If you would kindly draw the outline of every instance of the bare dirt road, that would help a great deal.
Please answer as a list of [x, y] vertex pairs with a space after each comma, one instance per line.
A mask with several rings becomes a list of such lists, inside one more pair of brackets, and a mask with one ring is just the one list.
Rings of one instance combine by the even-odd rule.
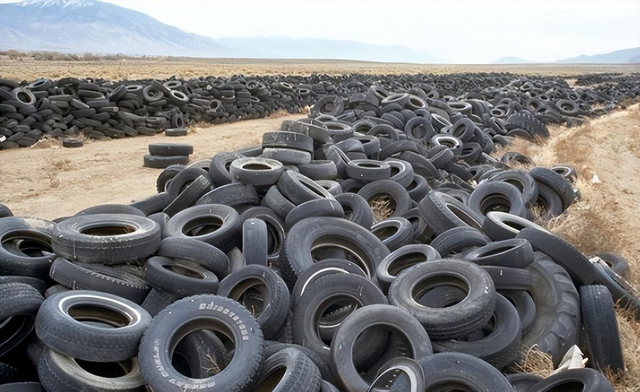
[[277, 130], [283, 120], [300, 118], [304, 115], [298, 115], [274, 117], [194, 129], [185, 137], [167, 137], [162, 134], [151, 137], [140, 137], [115, 140], [87, 142], [84, 147], [76, 149], [62, 148], [58, 142], [45, 142], [30, 148], [0, 152], [0, 202], [9, 205], [16, 215], [37, 217], [48, 219], [70, 215], [93, 205], [109, 203], [127, 203], [152, 195], [155, 191], [155, 181], [161, 170], [142, 167], [143, 156], [148, 153], [147, 146], [151, 143], [188, 143], [194, 145], [194, 153], [191, 157], [191, 161], [208, 158], [221, 151], [229, 151], [260, 144], [262, 133]]

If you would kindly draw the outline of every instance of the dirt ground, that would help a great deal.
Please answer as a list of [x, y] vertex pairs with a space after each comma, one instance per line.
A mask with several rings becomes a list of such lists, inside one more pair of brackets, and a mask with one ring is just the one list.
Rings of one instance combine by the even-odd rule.
[[0, 78], [31, 81], [40, 78], [59, 79], [65, 77], [81, 77], [104, 78], [112, 80], [151, 78], [167, 78], [174, 75], [185, 78], [205, 76], [209, 75], [227, 77], [238, 74], [249, 75], [279, 74], [292, 75], [308, 75], [312, 73], [339, 75], [351, 73], [381, 74], [423, 73], [442, 74], [472, 72], [509, 72], [519, 74], [557, 75], [572, 76], [588, 73], [613, 72], [627, 73], [640, 72], [640, 64], [530, 64], [499, 65], [493, 64], [477, 65], [469, 64], [459, 65], [437, 64], [430, 65], [330, 60], [278, 60], [256, 59], [209, 59], [187, 58], [129, 58], [118, 60], [73, 61], [35, 60], [31, 57], [15, 59], [0, 55]]
[[191, 157], [191, 162], [201, 159], [210, 158], [217, 152], [234, 150], [260, 144], [262, 133], [278, 130], [282, 120], [302, 118], [303, 114], [287, 116], [275, 116], [266, 119], [252, 120], [193, 129], [185, 137], [167, 137], [162, 134], [150, 137], [140, 137], [102, 141], [86, 141], [84, 147], [75, 149], [63, 148], [58, 142], [50, 141], [38, 144], [32, 148], [4, 151], [0, 152], [0, 202], [9, 205], [15, 215], [37, 217], [47, 219], [70, 215], [93, 205], [109, 203], [127, 204], [154, 194], [156, 178], [162, 170], [142, 167], [143, 156], [148, 153], [148, 144], [153, 143], [188, 143], [194, 145], [194, 153]]

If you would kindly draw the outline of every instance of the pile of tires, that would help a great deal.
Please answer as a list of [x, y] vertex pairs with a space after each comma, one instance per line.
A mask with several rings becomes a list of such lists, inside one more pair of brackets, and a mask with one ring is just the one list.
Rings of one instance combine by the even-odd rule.
[[149, 153], [143, 157], [143, 166], [151, 168], [166, 168], [172, 165], [187, 165], [189, 162], [189, 157], [193, 152], [193, 146], [188, 144], [170, 143], [156, 143], [152, 144], [149, 144], [148, 149]]
[[[533, 222], [558, 216], [578, 198], [572, 184], [577, 174], [571, 166], [538, 167], [526, 156], [506, 151], [498, 161], [489, 155], [507, 128], [481, 103], [428, 104], [421, 96], [408, 93], [393, 94], [377, 86], [344, 102], [339, 96], [325, 96], [312, 108], [310, 118], [283, 122], [280, 131], [264, 134], [261, 145], [233, 152], [222, 152], [205, 161], [167, 167], [157, 178], [157, 194], [129, 205], [101, 205], [52, 221], [14, 217], [8, 207], [0, 205], [0, 367], [0, 385], [19, 381], [28, 384], [0, 386], [0, 390], [97, 391], [310, 391], [364, 392], [374, 390], [407, 391], [456, 390], [537, 392], [572, 389], [614, 391], [601, 371], [624, 372], [624, 366], [614, 304], [633, 309], [640, 319], [640, 300], [624, 278], [629, 269], [625, 260], [609, 253], [586, 257], [569, 243]], [[570, 347], [578, 344], [589, 357], [588, 368], [567, 370], [546, 378], [513, 372], [524, 351], [535, 347], [551, 356], [556, 366]], [[544, 123], [521, 111], [513, 122], [526, 132], [544, 132]]]
[[[640, 80], [631, 76], [618, 83], [599, 85], [593, 89], [580, 87], [573, 89], [561, 78], [492, 73], [488, 74], [424, 75], [358, 75], [265, 76], [220, 78], [208, 77], [184, 79], [121, 81], [66, 78], [55, 81], [44, 79], [20, 83], [0, 78], [0, 150], [32, 146], [44, 137], [72, 138], [81, 134], [90, 139], [120, 138], [161, 133], [168, 128], [167, 135], [185, 135], [185, 125], [195, 121], [215, 124], [267, 116], [279, 110], [295, 113], [330, 96], [329, 102], [340, 96], [343, 102], [334, 101], [336, 113], [346, 106], [362, 108], [354, 113], [358, 118], [377, 105], [378, 96], [373, 99], [368, 93], [372, 87], [393, 93], [409, 93], [421, 97], [434, 113], [446, 118], [455, 111], [476, 115], [486, 115], [507, 121], [511, 116], [525, 109], [543, 123], [580, 123], [585, 117], [603, 114], [617, 107], [624, 99], [640, 95]], [[530, 137], [521, 127], [522, 123], [516, 121], [512, 135]], [[385, 113], [375, 112], [378, 117]]]

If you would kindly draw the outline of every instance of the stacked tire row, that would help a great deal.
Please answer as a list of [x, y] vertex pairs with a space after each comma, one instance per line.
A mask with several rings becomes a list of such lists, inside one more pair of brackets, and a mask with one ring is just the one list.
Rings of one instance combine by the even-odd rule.
[[[623, 100], [640, 94], [640, 81], [632, 77], [622, 83], [596, 87], [571, 89], [565, 81], [559, 78], [544, 78], [505, 74], [409, 75], [396, 76], [355, 74], [342, 76], [312, 75], [308, 77], [294, 76], [278, 76], [215, 78], [170, 79], [162, 81], [150, 80], [115, 82], [103, 80], [65, 78], [55, 81], [45, 79], [21, 83], [0, 79], [0, 150], [32, 146], [46, 135], [56, 138], [70, 138], [69, 145], [78, 145], [74, 138], [80, 134], [92, 139], [119, 138], [160, 133], [167, 128], [179, 130], [166, 135], [184, 135], [183, 127], [193, 121], [217, 123], [264, 117], [278, 110], [294, 113], [328, 95], [337, 95], [348, 100], [348, 105], [357, 107], [367, 103], [364, 97], [372, 85], [393, 92], [408, 92], [436, 102], [457, 101], [470, 102], [481, 100], [490, 104], [492, 115], [503, 119], [523, 109], [528, 110], [544, 123], [580, 122], [583, 117], [606, 113]], [[596, 104], [603, 107], [591, 110], [591, 106]]]
[[[570, 244], [534, 223], [563, 213], [578, 197], [572, 186], [577, 174], [570, 165], [540, 168], [523, 155], [506, 152], [499, 161], [489, 155], [508, 127], [482, 104], [457, 102], [429, 104], [419, 96], [374, 88], [346, 104], [339, 96], [325, 97], [313, 107], [310, 118], [282, 123], [281, 130], [264, 134], [261, 146], [217, 154], [209, 161], [167, 167], [158, 177], [156, 195], [127, 205], [101, 205], [53, 221], [14, 217], [8, 207], [0, 207], [0, 305], [5, 341], [0, 342], [1, 382], [26, 381], [30, 390], [63, 391], [216, 391], [410, 391], [453, 390], [538, 392], [563, 390], [614, 391], [601, 371], [625, 371], [613, 303], [640, 311], [640, 301], [623, 277], [629, 271], [625, 259], [607, 253], [588, 258]], [[511, 374], [523, 351], [534, 346], [551, 355], [556, 366], [569, 348], [577, 344], [587, 353], [589, 368], [563, 371], [544, 380], [531, 374]], [[529, 113], [513, 114], [526, 132], [543, 132], [547, 128]], [[352, 118], [356, 110], [383, 115]]]

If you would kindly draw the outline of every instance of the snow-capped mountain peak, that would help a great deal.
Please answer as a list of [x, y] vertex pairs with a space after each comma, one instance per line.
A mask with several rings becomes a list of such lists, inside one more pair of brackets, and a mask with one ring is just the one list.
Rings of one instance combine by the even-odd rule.
[[72, 7], [70, 8], [87, 7], [95, 5], [96, 0], [24, 0], [19, 4], [22, 6], [36, 6], [40, 8], [55, 6], [63, 8]]

